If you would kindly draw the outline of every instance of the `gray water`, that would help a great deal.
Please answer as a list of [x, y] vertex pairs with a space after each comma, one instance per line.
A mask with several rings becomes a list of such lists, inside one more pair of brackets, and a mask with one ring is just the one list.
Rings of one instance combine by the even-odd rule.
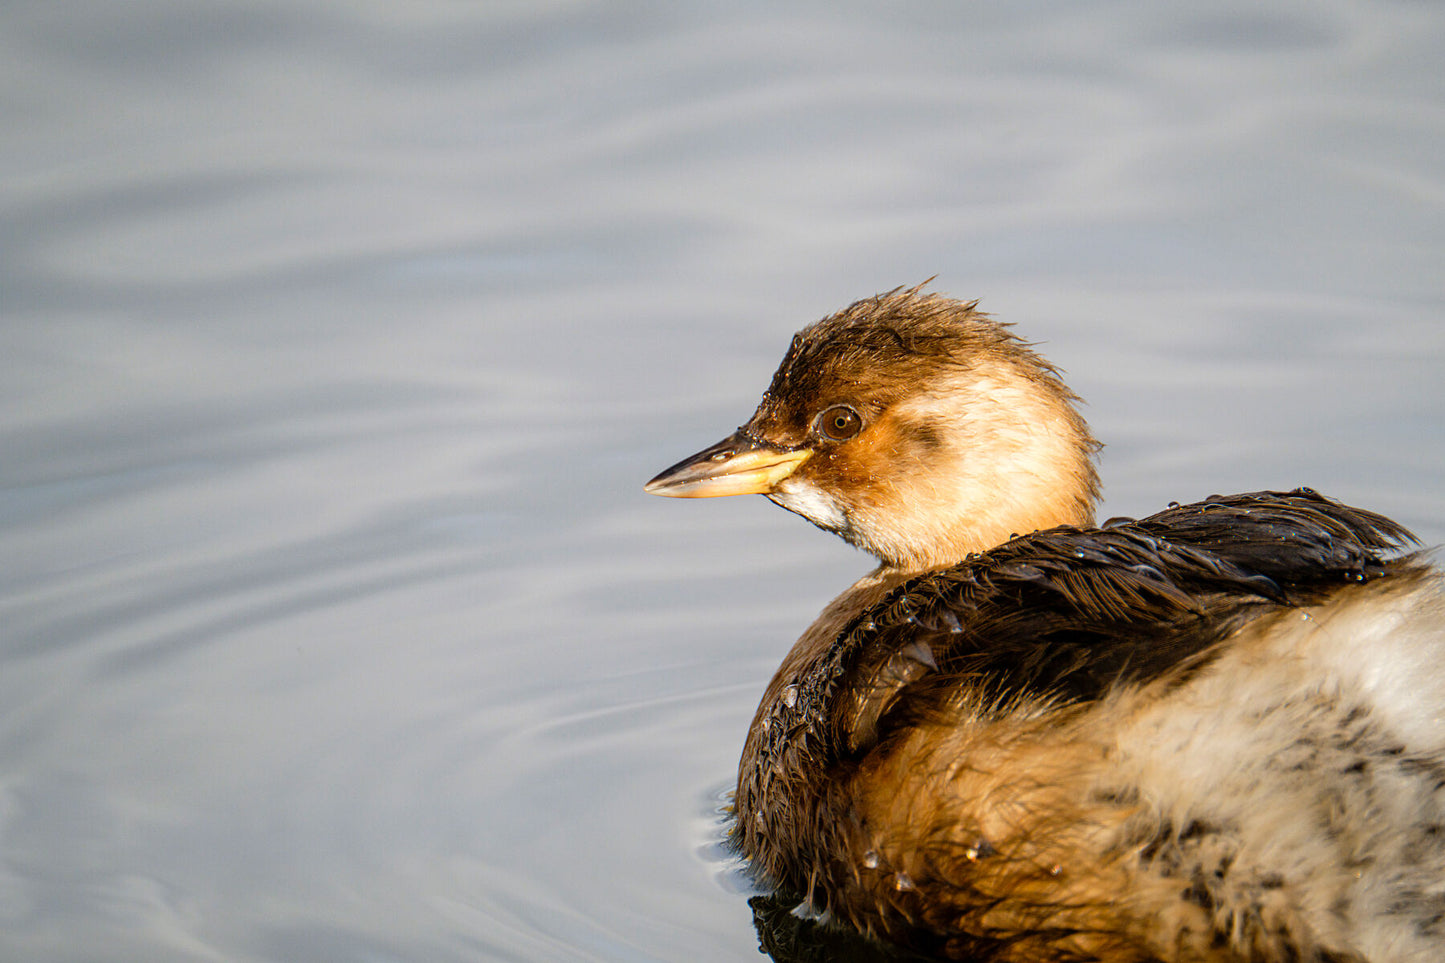
[[23, 960], [756, 960], [746, 880], [720, 850], [724, 795], [757, 695], [792, 638], [869, 560], [760, 499], [681, 502], [644, 497], [641, 482], [745, 420], [794, 328], [865, 295], [922, 279], [1013, 322], [1069, 375], [1105, 448], [1106, 514], [1139, 514], [1212, 493], [1304, 484], [1395, 516], [1435, 545], [1445, 539], [1445, 58], [1445, 6], [1411, 1], [947, 4], [205, 2], [61, 0], [0, 8], [0, 959]]

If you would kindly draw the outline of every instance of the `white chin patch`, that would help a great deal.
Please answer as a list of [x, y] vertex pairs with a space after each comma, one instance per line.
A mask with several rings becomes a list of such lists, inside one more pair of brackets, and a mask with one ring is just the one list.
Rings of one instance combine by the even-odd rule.
[[811, 485], [792, 483], [786, 480], [767, 497], [777, 504], [806, 518], [817, 526], [830, 531], [841, 532], [848, 528], [845, 514], [837, 502]]

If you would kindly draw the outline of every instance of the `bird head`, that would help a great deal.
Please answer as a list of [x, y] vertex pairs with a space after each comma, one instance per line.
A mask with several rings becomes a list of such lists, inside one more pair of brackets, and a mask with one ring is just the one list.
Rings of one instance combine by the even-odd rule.
[[1099, 486], [1092, 458], [1097, 446], [1058, 372], [1005, 326], [968, 304], [912, 287], [863, 300], [798, 332], [752, 417], [732, 435], [665, 470], [645, 485], [648, 492], [680, 498], [758, 493], [878, 557], [889, 568], [920, 571], [949, 565], [1019, 534], [1064, 524], [1090, 524]]

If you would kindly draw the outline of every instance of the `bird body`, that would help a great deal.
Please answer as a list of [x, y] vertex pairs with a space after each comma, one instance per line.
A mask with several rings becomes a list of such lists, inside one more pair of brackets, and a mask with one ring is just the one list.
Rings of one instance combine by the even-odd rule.
[[1445, 957], [1445, 612], [1440, 573], [1408, 550], [1414, 538], [1395, 522], [1303, 490], [1209, 498], [1143, 519], [1093, 524], [1095, 443], [1057, 372], [1004, 328], [966, 304], [911, 289], [860, 302], [799, 333], [751, 421], [731, 437], [658, 475], [648, 490], [686, 496], [758, 492], [879, 556], [880, 566], [834, 600], [792, 648], [766, 690], [743, 749], [735, 805], [735, 839], [761, 879], [859, 932], [938, 957], [1016, 961], [1425, 961]]

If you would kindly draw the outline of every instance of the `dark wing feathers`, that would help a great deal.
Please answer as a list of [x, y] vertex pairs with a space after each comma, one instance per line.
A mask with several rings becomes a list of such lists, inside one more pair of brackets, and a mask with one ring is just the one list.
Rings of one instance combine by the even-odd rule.
[[1213, 646], [1251, 619], [1276, 606], [1310, 604], [1343, 582], [1383, 576], [1390, 557], [1417, 541], [1406, 529], [1387, 518], [1343, 505], [1307, 489], [1216, 497], [1169, 509], [1139, 521], [1115, 519], [1096, 529], [1059, 528], [1021, 537], [951, 568], [912, 579], [860, 617], [840, 636], [832, 657], [817, 664], [813, 692], [822, 697], [841, 691], [851, 696], [829, 707], [836, 749], [843, 755], [865, 751], [892, 729], [920, 720], [970, 685], [999, 707], [1031, 695], [1076, 702], [1100, 698], [1120, 682], [1142, 682], [1206, 663]]
[[1407, 529], [1384, 516], [1340, 504], [1307, 488], [1284, 494], [1267, 492], [1229, 496], [1213, 496], [1200, 503], [1172, 508], [1133, 524], [1138, 529], [1224, 557], [1243, 567], [1286, 583], [1296, 579], [1315, 582], [1322, 575], [1360, 579], [1381, 573], [1381, 555], [1418, 542]]

